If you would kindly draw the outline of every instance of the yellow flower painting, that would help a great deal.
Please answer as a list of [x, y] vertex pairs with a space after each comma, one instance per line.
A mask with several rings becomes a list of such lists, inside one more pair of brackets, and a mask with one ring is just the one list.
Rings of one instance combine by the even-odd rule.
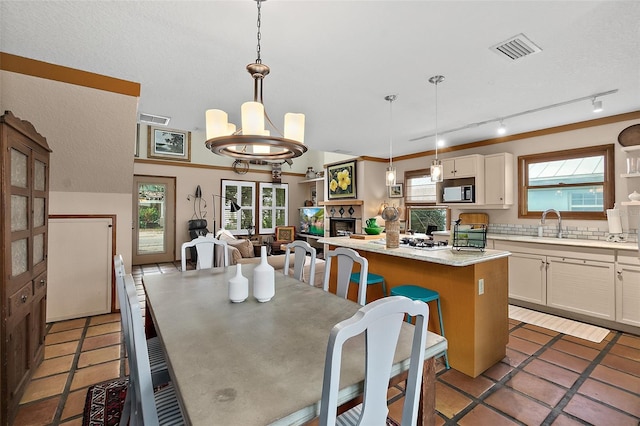
[[349, 161], [351, 162], [332, 165], [327, 167], [327, 178], [329, 193], [329, 199], [344, 198], [356, 198], [355, 168], [356, 166], [356, 161]]

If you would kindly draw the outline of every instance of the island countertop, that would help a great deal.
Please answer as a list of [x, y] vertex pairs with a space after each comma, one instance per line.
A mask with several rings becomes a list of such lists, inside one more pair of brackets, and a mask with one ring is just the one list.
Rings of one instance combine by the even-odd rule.
[[428, 250], [424, 250], [411, 247], [402, 247], [390, 249], [386, 247], [384, 237], [376, 240], [362, 240], [346, 237], [326, 237], [317, 241], [320, 243], [349, 248], [387, 255], [427, 262], [459, 267], [468, 266], [509, 256], [510, 252], [501, 250], [485, 249], [484, 251], [476, 250], [456, 250], [450, 246]]

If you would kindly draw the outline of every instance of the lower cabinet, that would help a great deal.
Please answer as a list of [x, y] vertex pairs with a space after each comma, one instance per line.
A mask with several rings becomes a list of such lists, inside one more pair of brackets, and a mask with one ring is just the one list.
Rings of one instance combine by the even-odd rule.
[[515, 252], [509, 258], [509, 297], [514, 299], [541, 304], [546, 304], [547, 279], [546, 256], [534, 254], [519, 253]]
[[616, 265], [616, 321], [635, 326], [640, 326], [640, 260], [638, 257], [626, 256], [618, 256], [618, 261]]

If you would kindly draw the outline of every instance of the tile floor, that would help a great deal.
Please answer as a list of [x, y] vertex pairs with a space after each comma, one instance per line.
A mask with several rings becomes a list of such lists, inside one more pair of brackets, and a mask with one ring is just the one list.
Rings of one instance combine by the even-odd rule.
[[[612, 331], [601, 344], [597, 344], [517, 321], [510, 321], [510, 336], [506, 357], [474, 380], [452, 369], [447, 371], [439, 364], [436, 391], [437, 425], [625, 425], [639, 426], [640, 422], [640, 336]], [[26, 389], [14, 425], [81, 425], [83, 408], [88, 385], [126, 375], [126, 361], [118, 314], [107, 314], [49, 324], [46, 340], [45, 359]], [[139, 285], [143, 274], [165, 273], [179, 269], [179, 262], [133, 267], [133, 275]], [[390, 393], [390, 416], [399, 421], [401, 416], [402, 393], [394, 388]], [[139, 296], [144, 299], [144, 293], [140, 287]]]

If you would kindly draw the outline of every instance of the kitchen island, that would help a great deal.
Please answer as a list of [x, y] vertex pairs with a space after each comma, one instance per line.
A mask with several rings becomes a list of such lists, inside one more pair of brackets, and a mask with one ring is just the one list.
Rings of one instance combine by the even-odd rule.
[[[359, 240], [346, 237], [324, 237], [318, 243], [328, 244], [330, 250], [339, 247], [353, 248], [369, 261], [369, 271], [385, 277], [387, 290], [399, 285], [412, 284], [439, 291], [445, 332], [449, 347], [448, 354], [451, 367], [471, 377], [475, 377], [505, 357], [508, 338], [508, 260], [509, 252], [496, 250], [475, 251], [470, 250], [456, 251], [449, 247], [425, 250], [408, 247], [387, 249], [383, 240]], [[379, 286], [368, 286], [366, 300], [371, 301], [384, 296]], [[430, 330], [438, 332], [437, 310], [434, 304], [430, 309]], [[332, 265], [330, 291], [335, 292], [335, 265]], [[356, 301], [356, 286], [351, 286], [349, 298]]]

